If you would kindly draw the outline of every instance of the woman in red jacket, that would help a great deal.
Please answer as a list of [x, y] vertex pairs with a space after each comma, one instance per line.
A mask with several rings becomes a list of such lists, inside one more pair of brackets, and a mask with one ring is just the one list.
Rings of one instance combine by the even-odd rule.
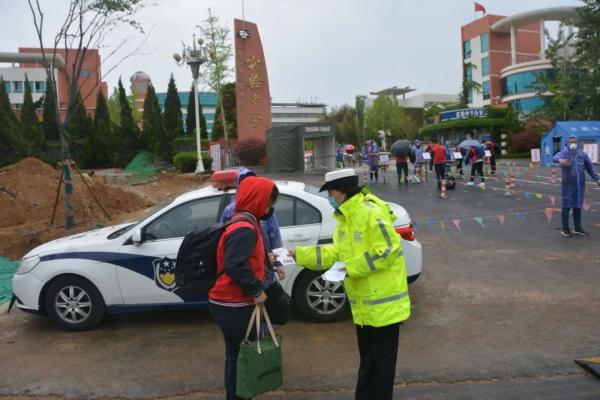
[[224, 336], [226, 353], [225, 368], [225, 386], [228, 399], [238, 399], [236, 392], [236, 377], [238, 353], [255, 304], [263, 304], [267, 297], [263, 290], [266, 264], [264, 244], [260, 228], [260, 220], [271, 218], [279, 191], [272, 180], [260, 177], [248, 177], [241, 182], [237, 190], [235, 212], [231, 218], [234, 222], [226, 228], [220, 239], [217, 251], [217, 269], [219, 278], [209, 292], [210, 312], [218, 324]]

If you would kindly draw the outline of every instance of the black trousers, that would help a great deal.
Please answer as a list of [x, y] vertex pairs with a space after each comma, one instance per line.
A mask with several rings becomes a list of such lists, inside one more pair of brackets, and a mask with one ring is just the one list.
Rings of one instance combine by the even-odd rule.
[[396, 163], [397, 172], [398, 178], [398, 182], [400, 185], [401, 181], [402, 173], [404, 173], [404, 179], [407, 184], [408, 182], [408, 163], [404, 162], [402, 163]]
[[393, 397], [393, 391], [399, 336], [399, 329], [400, 323], [382, 327], [362, 326], [356, 326], [360, 358], [360, 364], [355, 396], [355, 400], [391, 400]]
[[476, 172], [481, 178], [481, 182], [485, 181], [483, 170], [483, 162], [477, 162], [472, 164], [471, 173], [471, 181], [474, 181], [475, 176]]
[[225, 343], [225, 378], [226, 400], [236, 400], [241, 399], [236, 394], [237, 361], [241, 342], [244, 338], [254, 307], [254, 305], [239, 307], [230, 307], [222, 306], [210, 303], [209, 307], [212, 317], [214, 318], [222, 332]]
[[436, 177], [437, 180], [440, 181], [445, 179], [446, 171], [446, 165], [444, 164], [434, 164], [434, 166]]

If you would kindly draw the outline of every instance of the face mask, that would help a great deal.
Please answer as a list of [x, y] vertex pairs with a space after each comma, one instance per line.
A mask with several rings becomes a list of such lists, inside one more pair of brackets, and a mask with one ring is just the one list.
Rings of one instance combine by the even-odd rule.
[[267, 220], [271, 218], [273, 216], [274, 212], [274, 207], [270, 207], [268, 213], [263, 216], [259, 219], [262, 220]]
[[336, 210], [340, 207], [340, 203], [332, 196], [329, 196], [328, 199], [329, 202], [332, 207]]
[[569, 144], [569, 147], [571, 151], [575, 151], [577, 149], [577, 145], [576, 143], [573, 143]]

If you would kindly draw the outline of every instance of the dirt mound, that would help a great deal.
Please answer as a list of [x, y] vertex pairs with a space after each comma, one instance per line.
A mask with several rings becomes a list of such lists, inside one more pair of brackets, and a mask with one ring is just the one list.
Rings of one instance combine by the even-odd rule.
[[[0, 227], [13, 226], [36, 222], [42, 222], [49, 223], [51, 217], [60, 177], [60, 171], [34, 158], [27, 158], [0, 170], [0, 210], [4, 210], [0, 215]], [[99, 201], [111, 216], [134, 211], [153, 205], [152, 202], [124, 189], [105, 184], [103, 178], [91, 177], [84, 176]], [[73, 169], [72, 173], [73, 191], [73, 203], [76, 221], [86, 222], [92, 219], [103, 217], [103, 212], [94, 200], [93, 196], [84, 184], [82, 179]], [[64, 193], [64, 187], [60, 192], [58, 205], [55, 219], [55, 223], [61, 224], [65, 220]]]

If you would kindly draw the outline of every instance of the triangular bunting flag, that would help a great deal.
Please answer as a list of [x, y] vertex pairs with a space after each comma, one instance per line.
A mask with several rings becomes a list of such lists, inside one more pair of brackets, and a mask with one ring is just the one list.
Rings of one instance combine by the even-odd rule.
[[528, 192], [523, 192], [524, 197], [527, 199], [531, 198], [530, 197], [530, 193]]
[[590, 205], [587, 201], [584, 200], [583, 207], [585, 211], [589, 211], [591, 207], [591, 203]]
[[587, 184], [585, 187], [585, 193], [588, 194], [591, 192], [590, 188]]
[[548, 221], [549, 222], [551, 222], [553, 215], [553, 209], [551, 208], [546, 208], [545, 210], [545, 214]]
[[503, 215], [498, 215], [497, 218], [499, 221], [501, 225], [503, 225], [505, 221], [505, 216]]
[[461, 222], [460, 219], [453, 219], [452, 222], [458, 231], [461, 231], [460, 222]]
[[473, 219], [477, 222], [484, 228], [485, 226], [483, 223], [483, 218], [481, 217], [474, 217]]
[[437, 223], [437, 221], [432, 219], [431, 219], [427, 221], [427, 224], [432, 225], [438, 224]]
[[522, 213], [517, 213], [517, 216], [516, 214], [517, 219], [523, 221], [527, 221], [527, 220], [524, 214]]
[[440, 225], [443, 233], [444, 231], [445, 233], [445, 225], [443, 221], [440, 221]]
[[551, 204], [553, 206], [555, 206], [556, 202], [556, 197], [552, 195], [547, 196], [550, 198]]
[[539, 193], [536, 193], [535, 195], [537, 199], [543, 199], [544, 195]]
[[412, 224], [414, 233], [415, 232], [417, 232], [418, 226], [418, 224], [417, 223], [413, 221]]

